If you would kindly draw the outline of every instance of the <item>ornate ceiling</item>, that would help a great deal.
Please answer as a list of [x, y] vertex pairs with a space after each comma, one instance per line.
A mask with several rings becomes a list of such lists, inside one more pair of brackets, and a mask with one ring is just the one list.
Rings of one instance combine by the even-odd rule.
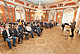
[[56, 3], [63, 2], [67, 0], [25, 0], [36, 5], [40, 4], [39, 3], [40, 1], [42, 5], [44, 5]]

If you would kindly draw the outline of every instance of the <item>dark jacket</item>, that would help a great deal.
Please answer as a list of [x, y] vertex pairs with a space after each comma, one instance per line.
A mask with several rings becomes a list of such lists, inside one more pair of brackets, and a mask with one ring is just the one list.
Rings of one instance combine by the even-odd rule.
[[74, 20], [73, 24], [72, 22], [70, 28], [73, 29], [75, 29], [76, 22]]
[[27, 32], [25, 27], [24, 27], [20, 29], [23, 31], [21, 32]]
[[[4, 42], [7, 37], [8, 39], [8, 35], [6, 30], [5, 29], [2, 33], [4, 40]], [[10, 36], [14, 35], [13, 34], [13, 33], [10, 28], [9, 30], [8, 28]]]
[[43, 22], [40, 22], [41, 27], [43, 27]]
[[64, 28], [65, 26], [65, 24], [60, 25]]
[[51, 27], [54, 25], [51, 23], [47, 24]]
[[37, 26], [33, 26], [31, 27], [33, 31], [37, 29]]
[[19, 29], [18, 31], [15, 29], [13, 29], [15, 37], [16, 35], [17, 37], [19, 33]]

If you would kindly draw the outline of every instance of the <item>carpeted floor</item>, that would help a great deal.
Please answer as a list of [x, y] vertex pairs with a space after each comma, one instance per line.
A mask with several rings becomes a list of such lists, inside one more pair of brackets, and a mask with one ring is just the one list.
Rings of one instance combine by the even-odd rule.
[[23, 40], [25, 41], [21, 44], [17, 44], [17, 45], [16, 49], [15, 47], [12, 47], [11, 51], [8, 47], [7, 48], [4, 42], [2, 40], [4, 39], [0, 38], [0, 54], [80, 54], [80, 36], [75, 35], [75, 38], [74, 36], [73, 40], [69, 37], [68, 39], [63, 37], [62, 34], [62, 32], [60, 28], [58, 27], [54, 27], [51, 29], [44, 29], [43, 34], [42, 33], [41, 37], [35, 36], [35, 38], [30, 38], [30, 40]]

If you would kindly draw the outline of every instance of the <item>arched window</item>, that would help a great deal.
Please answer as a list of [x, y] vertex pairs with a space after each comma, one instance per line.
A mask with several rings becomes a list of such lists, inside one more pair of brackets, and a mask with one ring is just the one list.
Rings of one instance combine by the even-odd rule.
[[69, 23], [69, 25], [71, 21], [72, 23], [74, 16], [74, 9], [72, 8], [68, 8], [64, 10], [63, 14], [62, 23]]

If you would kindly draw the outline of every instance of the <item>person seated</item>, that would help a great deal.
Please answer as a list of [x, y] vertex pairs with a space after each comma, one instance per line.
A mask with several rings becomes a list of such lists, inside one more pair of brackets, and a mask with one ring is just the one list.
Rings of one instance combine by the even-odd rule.
[[36, 28], [37, 27], [36, 29], [40, 32], [38, 33], [41, 34], [41, 32], [40, 28], [38, 24], [36, 24]]
[[40, 22], [41, 27], [43, 27], [43, 22]]
[[9, 23], [7, 21], [5, 25], [7, 25], [9, 28]]
[[29, 40], [29, 35], [27, 31], [26, 30], [25, 25], [23, 25], [22, 24], [21, 29], [23, 33], [24, 36], [25, 34], [26, 38], [27, 39]]
[[45, 28], [49, 28], [48, 22], [44, 22], [44, 26]]
[[[18, 36], [18, 44], [23, 43], [23, 36], [20, 29], [19, 30], [17, 25], [16, 24], [14, 30], [13, 28], [14, 34], [17, 38]], [[21, 37], [22, 41], [20, 43], [20, 39]]]
[[53, 25], [50, 21], [49, 24], [48, 24], [50, 28], [50, 30], [53, 26]]
[[18, 22], [16, 21], [15, 20], [14, 25], [18, 25]]
[[12, 46], [16, 47], [15, 43], [16, 41], [16, 37], [12, 36], [13, 33], [12, 32], [9, 28], [9, 27], [5, 25], [4, 27], [5, 29], [2, 33], [4, 40], [5, 41], [7, 41], [9, 48], [12, 49], [11, 45], [11, 41], [9, 40], [13, 39], [13, 45]]
[[32, 28], [33, 32], [37, 34], [39, 37], [40, 35], [40, 33], [38, 33], [37, 25], [36, 27], [34, 23], [31, 28]]
[[26, 28], [27, 32], [31, 34], [32, 36], [32, 38], [34, 38], [33, 33], [33, 31], [31, 27], [30, 28], [30, 23], [27, 23]]
[[42, 29], [40, 23], [38, 23], [37, 28], [39, 28], [42, 34], [43, 29], [43, 27]]

